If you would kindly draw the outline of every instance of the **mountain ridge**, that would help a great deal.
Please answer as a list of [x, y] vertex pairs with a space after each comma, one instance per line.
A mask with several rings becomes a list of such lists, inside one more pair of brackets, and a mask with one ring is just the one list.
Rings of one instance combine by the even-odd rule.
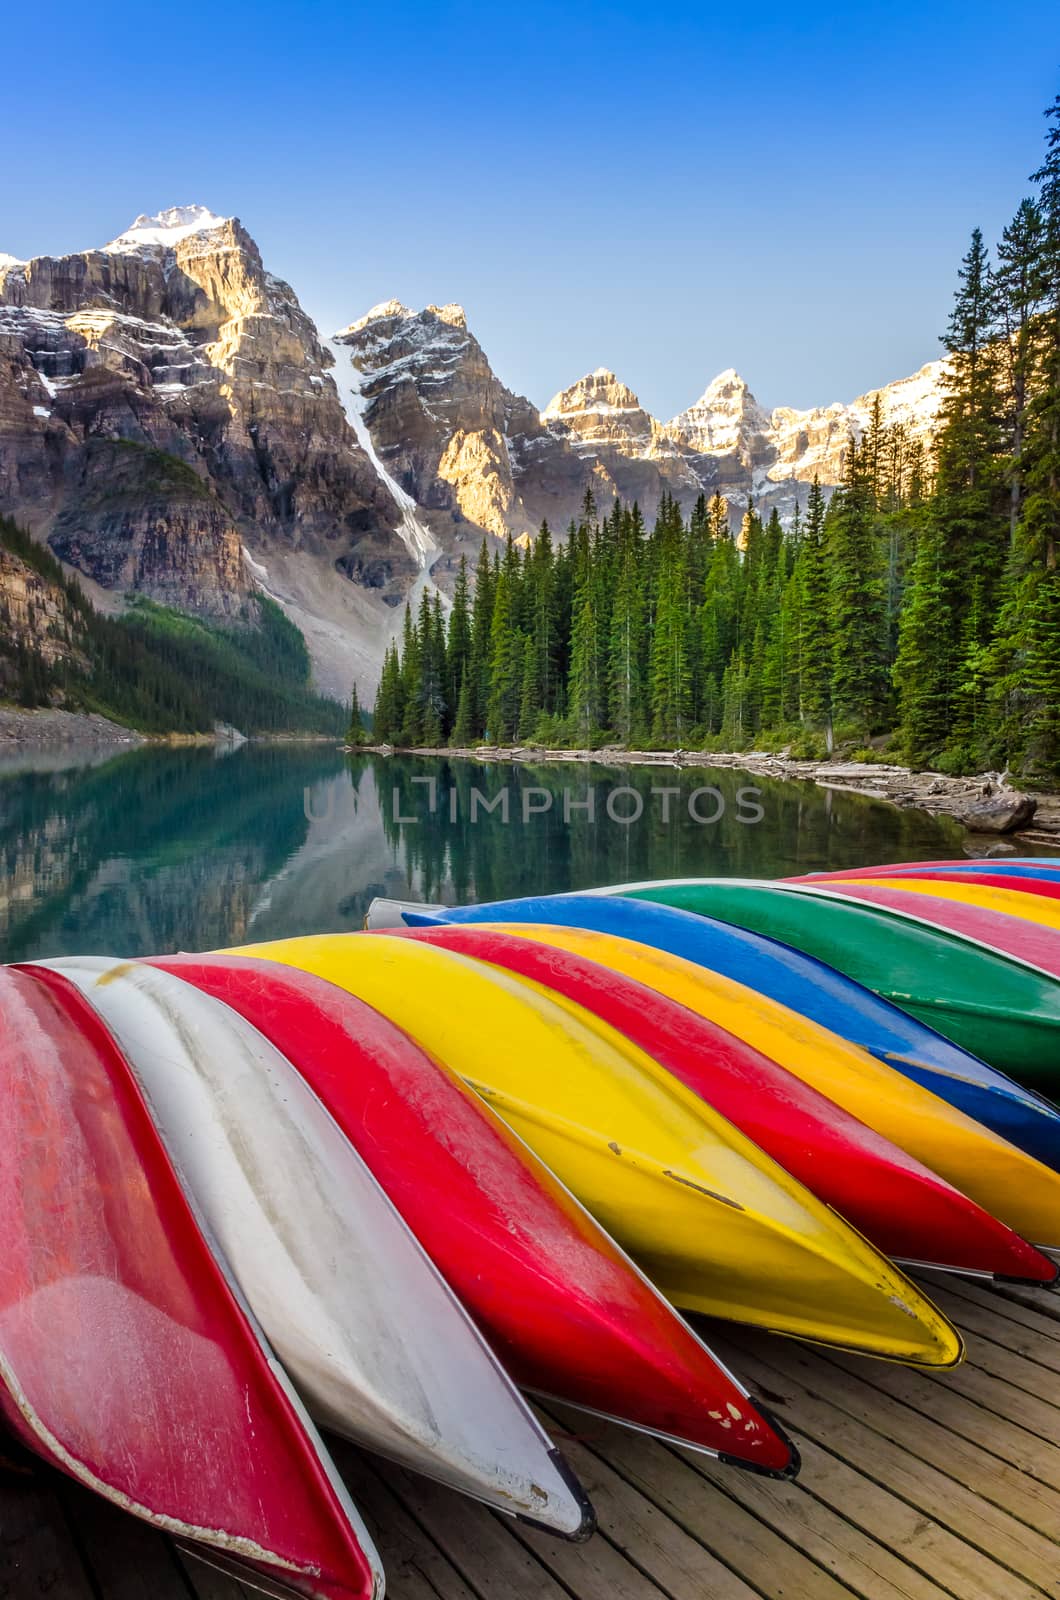
[[654, 418], [611, 369], [600, 367], [559, 391], [543, 410], [502, 383], [458, 304], [413, 307], [387, 300], [324, 339], [289, 284], [269, 271], [241, 221], [190, 204], [139, 217], [106, 245], [64, 256], [0, 257], [0, 512], [17, 518], [54, 551], [106, 607], [131, 594], [219, 621], [252, 620], [257, 593], [276, 599], [306, 636], [321, 689], [345, 697], [354, 678], [370, 694], [405, 601], [451, 585], [461, 556], [473, 556], [483, 536], [529, 538], [545, 519], [561, 534], [590, 489], [603, 509], [612, 499], [637, 500], [649, 518], [665, 493], [688, 510], [700, 494], [723, 494], [737, 519], [748, 498], [790, 517], [816, 471], [827, 490], [839, 482], [848, 433], [864, 431], [877, 393], [885, 420], [899, 424], [918, 447], [930, 450], [941, 369], [937, 362], [846, 405], [765, 411], [735, 368], [717, 375], [693, 404], [667, 421]]

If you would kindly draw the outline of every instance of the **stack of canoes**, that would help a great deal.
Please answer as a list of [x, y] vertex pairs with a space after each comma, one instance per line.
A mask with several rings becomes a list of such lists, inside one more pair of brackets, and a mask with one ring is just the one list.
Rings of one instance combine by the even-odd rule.
[[799, 1459], [784, 1431], [680, 1313], [732, 1321], [855, 1353], [939, 1370], [962, 1360], [962, 1336], [904, 1270], [917, 1266], [1049, 1285], [1060, 1246], [1060, 1083], [1060, 865], [933, 862], [768, 883], [688, 879], [457, 908], [374, 902], [367, 931], [137, 961], [78, 956], [0, 970], [0, 1218], [0, 1410], [22, 1443], [116, 1502], [170, 1531], [197, 1554], [272, 1592], [339, 1600], [382, 1593], [380, 1560], [316, 1430], [319, 1425], [560, 1537], [587, 1537], [592, 1508], [524, 1396], [554, 1398], [753, 1471], [791, 1477]]

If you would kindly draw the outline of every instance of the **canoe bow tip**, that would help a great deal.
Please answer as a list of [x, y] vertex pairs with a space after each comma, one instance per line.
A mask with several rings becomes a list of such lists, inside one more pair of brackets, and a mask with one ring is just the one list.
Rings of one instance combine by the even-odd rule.
[[580, 1521], [574, 1529], [569, 1531], [522, 1514], [518, 1515], [516, 1520], [551, 1534], [560, 1536], [570, 1543], [579, 1544], [587, 1542], [597, 1530], [597, 1518], [595, 1509], [578, 1477], [558, 1447], [554, 1446], [547, 1452], [551, 1463], [566, 1487], [580, 1515]]
[[789, 1453], [784, 1466], [769, 1466], [745, 1456], [740, 1456], [725, 1452], [718, 1452], [717, 1459], [720, 1463], [777, 1481], [794, 1481], [799, 1475], [802, 1465], [801, 1452], [774, 1411], [753, 1394], [751, 1400], [758, 1417], [764, 1421], [775, 1437]]

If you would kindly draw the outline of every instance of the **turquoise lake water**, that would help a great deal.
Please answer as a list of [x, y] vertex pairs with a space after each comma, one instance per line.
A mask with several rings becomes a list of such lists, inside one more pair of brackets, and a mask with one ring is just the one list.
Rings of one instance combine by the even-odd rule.
[[357, 928], [374, 895], [459, 902], [681, 874], [761, 876], [962, 853], [963, 832], [955, 823], [801, 783], [764, 780], [728, 769], [615, 768], [567, 763], [537, 766], [374, 756], [353, 758], [319, 746], [246, 746], [222, 755], [210, 749], [143, 749], [87, 765], [64, 767], [52, 756], [46, 770], [0, 770], [0, 960], [69, 953], [138, 954], [209, 948], [256, 939]]

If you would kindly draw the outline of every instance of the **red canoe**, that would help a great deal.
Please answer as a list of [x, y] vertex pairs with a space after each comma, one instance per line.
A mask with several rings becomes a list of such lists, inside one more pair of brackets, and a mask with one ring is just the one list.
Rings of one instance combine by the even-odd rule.
[[823, 883], [856, 881], [860, 878], [891, 879], [898, 881], [902, 878], [987, 887], [1060, 900], [1060, 879], [1025, 877], [999, 873], [952, 871], [940, 866], [916, 870], [910, 867], [865, 869], [808, 876], [786, 880], [790, 882], [813, 885]]
[[886, 910], [900, 912], [922, 922], [942, 928], [1028, 964], [1060, 980], [1060, 931], [985, 907], [899, 888], [833, 880], [824, 886], [829, 894], [878, 906]]
[[329, 1600], [367, 1600], [383, 1591], [377, 1554], [305, 1413], [246, 1314], [202, 1235], [123, 1056], [91, 1008], [63, 978], [0, 969], [0, 1412], [20, 1439], [43, 1458], [119, 1505], [182, 1539], [204, 1559], [234, 1571], [252, 1586], [268, 1581], [275, 1592]]
[[586, 958], [522, 937], [469, 925], [386, 931], [378, 936], [418, 939], [487, 962], [538, 982], [591, 1011], [636, 1043], [733, 1123], [886, 1254], [903, 1261], [1052, 1283], [1057, 1267], [1022, 1238], [902, 1150], [737, 1037], [642, 984]]
[[[378, 1012], [354, 996], [311, 974], [255, 958], [183, 955], [151, 961], [233, 1007], [297, 1067], [365, 1161], [520, 1385], [760, 1470], [790, 1476], [798, 1460], [787, 1438], [748, 1406], [747, 1395], [582, 1207], [482, 1100]], [[735, 1437], [731, 1417], [744, 1416], [743, 1431]]]

